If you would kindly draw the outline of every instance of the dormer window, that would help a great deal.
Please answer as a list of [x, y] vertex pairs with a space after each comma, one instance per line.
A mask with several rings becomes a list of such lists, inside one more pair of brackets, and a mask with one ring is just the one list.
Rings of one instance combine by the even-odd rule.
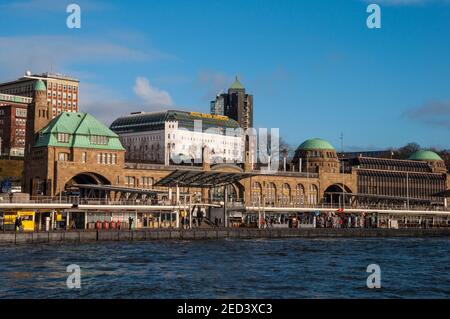
[[91, 144], [100, 145], [107, 145], [109, 141], [108, 137], [106, 136], [91, 135], [90, 138], [90, 142]]
[[71, 134], [65, 133], [57, 133], [57, 141], [61, 143], [69, 143], [70, 135]]

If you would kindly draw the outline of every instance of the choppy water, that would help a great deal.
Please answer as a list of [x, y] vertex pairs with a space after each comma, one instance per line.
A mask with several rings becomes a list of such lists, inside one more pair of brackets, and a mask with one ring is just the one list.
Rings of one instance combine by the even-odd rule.
[[[352, 298], [450, 298], [450, 239], [412, 238], [406, 239], [322, 239], [192, 241], [124, 242], [114, 242], [82, 244], [15, 246], [0, 246], [0, 298]], [[70, 264], [78, 264], [82, 270], [81, 290], [69, 290], [66, 285], [66, 267]], [[366, 287], [367, 266], [374, 263], [381, 267], [381, 289], [371, 290]]]

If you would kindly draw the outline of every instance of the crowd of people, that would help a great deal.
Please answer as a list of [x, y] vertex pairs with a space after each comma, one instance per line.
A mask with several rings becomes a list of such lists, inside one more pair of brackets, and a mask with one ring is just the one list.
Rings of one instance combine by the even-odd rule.
[[340, 214], [330, 213], [304, 213], [296, 215], [273, 215], [265, 216], [265, 218], [261, 218], [260, 223], [262, 228], [268, 228], [277, 227], [277, 225], [284, 225], [289, 228], [313, 227], [314, 228], [375, 228], [377, 225], [376, 217], [371, 215], [368, 216], [362, 215]]
[[348, 215], [322, 215], [318, 216], [315, 216], [315, 222], [314, 223], [316, 228], [361, 228], [368, 227], [372, 228], [376, 225], [376, 221], [372, 217], [365, 218], [364, 216]]

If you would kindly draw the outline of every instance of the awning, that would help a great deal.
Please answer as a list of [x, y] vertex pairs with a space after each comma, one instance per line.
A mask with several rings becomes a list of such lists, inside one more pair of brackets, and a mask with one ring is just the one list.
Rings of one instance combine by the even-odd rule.
[[209, 188], [226, 185], [240, 181], [242, 179], [247, 178], [253, 175], [253, 174], [231, 172], [207, 171], [177, 170], [168, 175], [157, 182], [154, 186], [169, 187], [186, 187], [205, 188]]
[[135, 188], [120, 186], [107, 185], [87, 184], [73, 184], [73, 186], [82, 189], [89, 189], [105, 191], [112, 191], [125, 193], [140, 194], [153, 196], [157, 194], [157, 191], [148, 189], [143, 189]]
[[450, 189], [448, 189], [448, 190], [437, 193], [432, 196], [443, 197], [450, 197]]

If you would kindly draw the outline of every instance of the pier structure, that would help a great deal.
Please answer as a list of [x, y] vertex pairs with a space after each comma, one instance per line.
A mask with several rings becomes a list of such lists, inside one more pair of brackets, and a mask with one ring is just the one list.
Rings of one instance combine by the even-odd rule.
[[[307, 205], [295, 207], [271, 206], [248, 206], [240, 202], [193, 200], [193, 196], [186, 194], [182, 200], [174, 198], [167, 201], [159, 201], [149, 202], [138, 199], [114, 200], [109, 198], [99, 199], [74, 197], [40, 197], [20, 200], [0, 198], [0, 229], [4, 231], [14, 231], [14, 225], [11, 219], [7, 224], [7, 215], [16, 216], [22, 214], [31, 213], [30, 218], [34, 226], [26, 231], [46, 231], [84, 229], [111, 230], [118, 229], [191, 229], [246, 228], [272, 229], [283, 228], [317, 228], [320, 216], [331, 217], [340, 216], [346, 218], [350, 217], [356, 220], [371, 220], [370, 228], [450, 228], [450, 210], [431, 210], [373, 207], [359, 207], [342, 209], [337, 205]], [[338, 225], [339, 228], [369, 228], [368, 224], [361, 224], [355, 222], [351, 225]], [[167, 195], [172, 192], [167, 191]], [[130, 217], [132, 221], [130, 226]]]
[[[428, 150], [418, 150], [407, 159], [377, 158], [360, 155], [352, 158], [341, 158], [332, 144], [321, 138], [308, 139], [299, 145], [292, 160], [288, 162], [285, 155], [279, 154], [282, 164], [274, 168], [272, 160], [262, 164], [256, 146], [256, 137], [248, 134], [223, 137], [225, 129], [239, 129], [239, 123], [229, 117], [177, 111], [133, 114], [118, 120], [109, 128], [88, 113], [63, 112], [53, 117], [47, 98], [46, 84], [39, 80], [34, 88], [27, 114], [22, 194], [0, 194], [0, 219], [3, 229], [14, 226], [14, 219], [23, 220], [27, 231], [65, 229], [164, 228], [191, 229], [195, 228], [240, 227], [264, 229], [268, 228], [345, 227], [379, 227], [396, 228], [419, 227], [448, 227], [448, 191], [450, 187], [450, 176], [443, 160], [438, 154]], [[195, 130], [197, 121], [203, 121], [202, 130]], [[226, 156], [221, 161], [218, 154]]]

